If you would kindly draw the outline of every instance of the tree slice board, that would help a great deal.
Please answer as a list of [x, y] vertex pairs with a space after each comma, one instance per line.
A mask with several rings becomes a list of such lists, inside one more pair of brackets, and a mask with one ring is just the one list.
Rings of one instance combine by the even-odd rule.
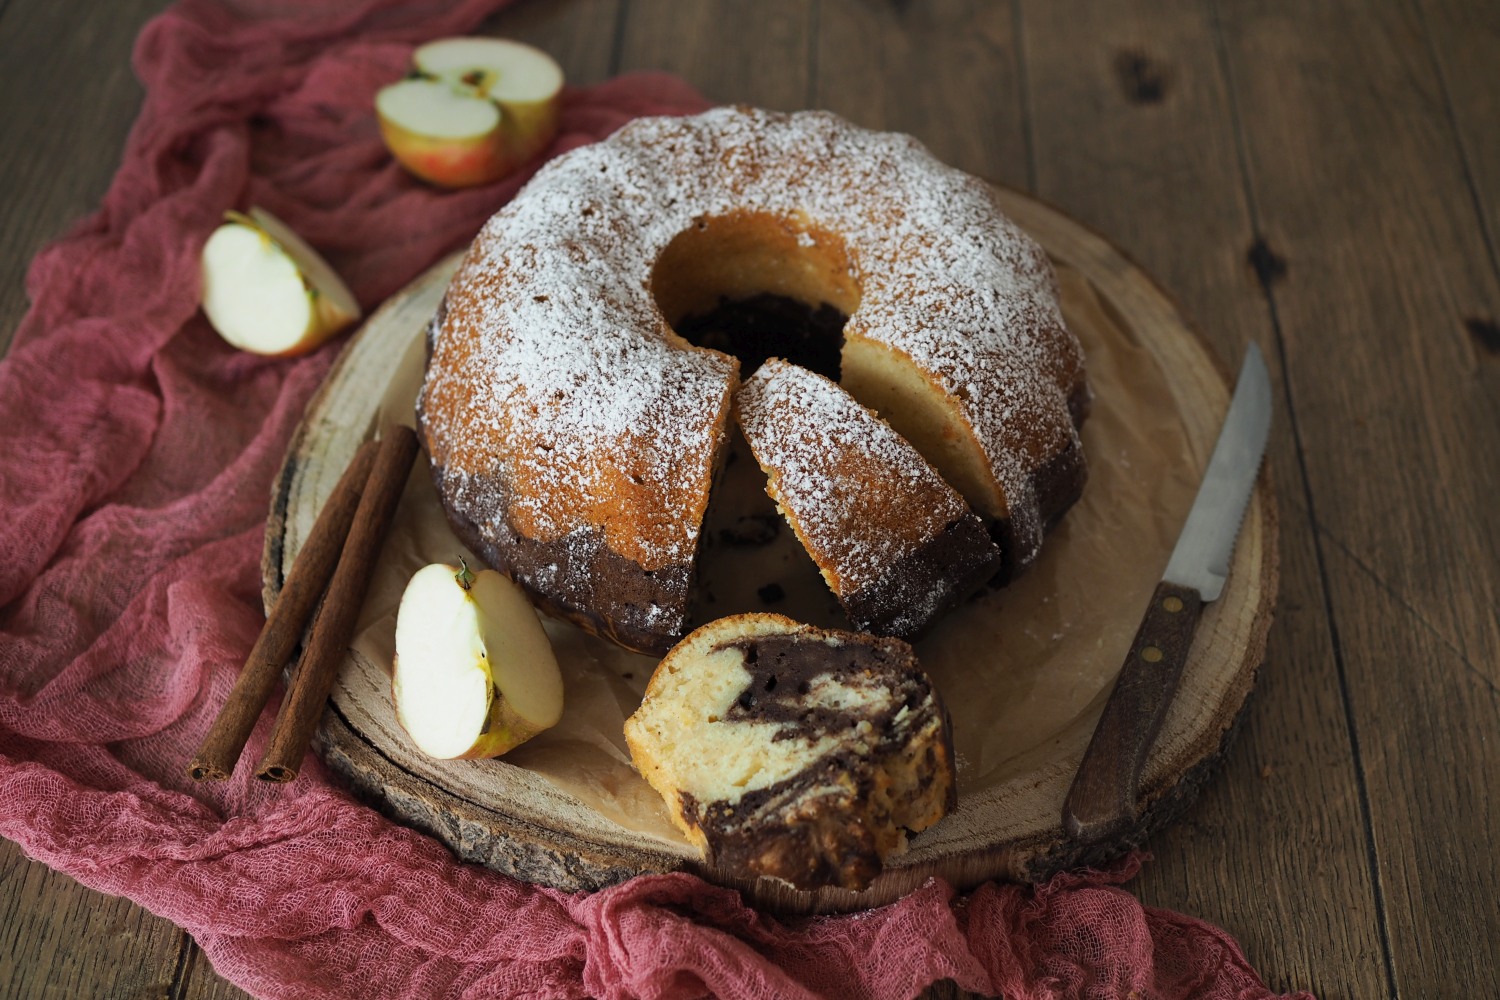
[[[1145, 771], [1135, 827], [1107, 844], [1073, 843], [1061, 828], [1061, 806], [1112, 681], [1102, 682], [1077, 717], [1008, 765], [1007, 778], [960, 797], [957, 811], [923, 834], [862, 894], [836, 888], [804, 893], [779, 882], [709, 867], [682, 838], [611, 819], [528, 768], [502, 761], [430, 762], [409, 745], [393, 720], [386, 669], [351, 650], [317, 737], [317, 749], [357, 792], [396, 819], [439, 838], [459, 856], [535, 883], [569, 890], [596, 889], [642, 873], [687, 870], [740, 891], [762, 908], [789, 913], [849, 911], [887, 904], [937, 875], [963, 890], [991, 879], [1037, 880], [1061, 869], [1102, 862], [1123, 852], [1177, 815], [1212, 773], [1228, 743], [1262, 660], [1277, 589], [1276, 515], [1271, 487], [1263, 473], [1249, 508], [1222, 598], [1206, 608], [1175, 700]], [[394, 379], [420, 377], [423, 330], [459, 261], [457, 255], [436, 266], [385, 304], [347, 345], [292, 440], [274, 490], [263, 559], [264, 599], [268, 610], [319, 508], [359, 444], [389, 415], [378, 411]], [[1104, 240], [1057, 211], [1018, 193], [1001, 190], [1005, 211], [1041, 243], [1059, 265], [1081, 279], [1131, 348], [1148, 351], [1163, 375], [1200, 472], [1228, 407], [1229, 382], [1207, 346], [1150, 278]]]

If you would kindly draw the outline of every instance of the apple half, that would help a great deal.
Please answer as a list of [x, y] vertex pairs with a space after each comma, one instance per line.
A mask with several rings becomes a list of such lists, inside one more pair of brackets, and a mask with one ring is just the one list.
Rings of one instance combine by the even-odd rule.
[[410, 77], [379, 90], [375, 102], [382, 135], [389, 150], [408, 171], [431, 183], [446, 187], [468, 187], [499, 179], [536, 155], [550, 143], [557, 130], [557, 100], [563, 85], [563, 71], [551, 57], [536, 48], [507, 39], [463, 37], [437, 40], [418, 47], [413, 56], [415, 71]]
[[201, 253], [201, 304], [212, 326], [232, 346], [258, 354], [277, 356], [299, 355], [317, 347], [360, 317], [360, 309], [352, 293], [324, 259], [284, 223], [263, 209], [251, 208], [248, 214], [226, 212], [227, 221], [211, 234]]
[[559, 722], [563, 706], [563, 684], [552, 647], [530, 602], [518, 586], [493, 569], [477, 572], [440, 563], [423, 567], [410, 579], [398, 608], [393, 695], [398, 720], [420, 750], [432, 757], [446, 759], [478, 759], [499, 756]]

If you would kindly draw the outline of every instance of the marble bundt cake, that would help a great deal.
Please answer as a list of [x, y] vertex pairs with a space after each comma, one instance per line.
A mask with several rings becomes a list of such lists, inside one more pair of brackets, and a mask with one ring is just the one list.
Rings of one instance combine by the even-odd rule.
[[721, 619], [695, 630], [663, 659], [653, 675], [640, 708], [626, 721], [625, 734], [636, 768], [665, 799], [675, 823], [719, 867], [778, 878], [804, 890], [833, 885], [862, 890], [881, 871], [884, 859], [905, 849], [907, 831], [924, 830], [952, 809], [956, 802], [951, 731], [945, 707], [905, 642], [857, 633], [817, 629], [775, 614], [747, 614]]
[[725, 301], [777, 295], [844, 314], [839, 383], [908, 439], [985, 521], [1012, 576], [1035, 559], [1044, 529], [1078, 497], [1085, 473], [1077, 430], [1090, 401], [1079, 346], [1062, 324], [1051, 269], [1041, 249], [1002, 215], [989, 185], [938, 162], [909, 136], [863, 130], [833, 115], [721, 108], [695, 117], [637, 120], [603, 141], [549, 162], [478, 235], [429, 329], [429, 358], [417, 416], [441, 500], [456, 531], [481, 556], [525, 586], [543, 608], [635, 649], [660, 654], [685, 630], [701, 524], [741, 375], [736, 357], [690, 343], [673, 328]]

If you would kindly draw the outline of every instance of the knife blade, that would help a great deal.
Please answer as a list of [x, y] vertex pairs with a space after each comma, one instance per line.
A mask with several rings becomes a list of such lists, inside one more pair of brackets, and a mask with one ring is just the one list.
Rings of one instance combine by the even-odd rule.
[[1230, 406], [1196, 498], [1133, 641], [1063, 806], [1063, 826], [1071, 838], [1094, 843], [1124, 833], [1137, 820], [1136, 795], [1147, 758], [1174, 696], [1204, 605], [1221, 596], [1238, 533], [1261, 465], [1271, 421], [1272, 396], [1268, 370], [1258, 347], [1252, 342], [1242, 365]]

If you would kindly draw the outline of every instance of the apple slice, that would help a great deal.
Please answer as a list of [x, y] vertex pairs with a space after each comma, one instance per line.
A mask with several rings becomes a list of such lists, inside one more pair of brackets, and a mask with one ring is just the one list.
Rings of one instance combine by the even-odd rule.
[[440, 186], [461, 187], [483, 184], [498, 179], [535, 156], [550, 143], [557, 129], [557, 99], [563, 84], [563, 71], [549, 55], [528, 45], [504, 39], [471, 37], [442, 39], [420, 46], [413, 55], [415, 75], [381, 89], [375, 101], [383, 139], [397, 160], [416, 176]]
[[432, 563], [412, 575], [398, 609], [393, 694], [398, 719], [421, 751], [438, 759], [480, 759], [501, 755], [560, 721], [563, 704], [563, 683], [552, 648], [533, 607], [518, 586], [495, 570], [473, 573], [468, 568]]
[[202, 306], [212, 326], [233, 346], [253, 353], [275, 356], [297, 355], [312, 350], [361, 317], [359, 306], [349, 289], [321, 256], [281, 221], [260, 208], [251, 208], [248, 215], [231, 211], [205, 244], [201, 256]]

